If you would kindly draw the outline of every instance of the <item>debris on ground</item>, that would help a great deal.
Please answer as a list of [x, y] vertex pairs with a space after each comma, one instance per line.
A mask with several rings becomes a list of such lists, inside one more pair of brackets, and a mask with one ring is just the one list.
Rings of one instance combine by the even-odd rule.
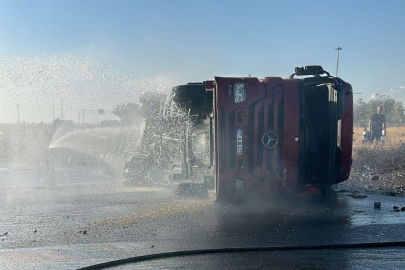
[[353, 144], [353, 162], [349, 179], [345, 183], [346, 185], [359, 189], [378, 190], [385, 193], [382, 195], [395, 196], [405, 196], [405, 171], [404, 144], [402, 141], [403, 133], [397, 135], [397, 140], [392, 140], [378, 148], [375, 144]]
[[374, 208], [378, 208], [377, 209], [381, 208], [381, 202], [374, 202]]
[[364, 198], [368, 197], [367, 195], [363, 194], [362, 193], [358, 191], [355, 191], [347, 195], [354, 198]]
[[345, 189], [340, 189], [342, 190], [338, 190], [337, 193], [350, 193], [353, 192]]
[[405, 170], [391, 171], [383, 172], [385, 171], [379, 171], [377, 176], [377, 173], [367, 172], [362, 171], [354, 167], [348, 180], [343, 183], [354, 189], [355, 188], [378, 191], [382, 192], [382, 195], [391, 196], [405, 196]]
[[391, 196], [396, 196], [396, 193], [391, 191], [387, 191], [389, 192], [382, 192], [382, 195]]

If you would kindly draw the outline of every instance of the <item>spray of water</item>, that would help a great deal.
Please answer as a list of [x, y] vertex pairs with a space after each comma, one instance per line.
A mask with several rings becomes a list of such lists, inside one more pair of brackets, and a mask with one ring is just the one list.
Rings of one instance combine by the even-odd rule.
[[123, 163], [127, 157], [136, 151], [137, 143], [143, 131], [144, 121], [139, 117], [138, 125], [123, 127], [106, 127], [102, 128], [98, 127], [92, 128], [82, 128], [80, 127], [72, 129], [63, 125], [57, 130], [49, 146], [50, 151], [57, 151], [58, 148], [66, 148], [87, 156], [97, 161], [105, 163], [112, 169], [119, 173], [122, 171]]
[[403, 86], [398, 86], [392, 87], [383, 91], [380, 93], [373, 93], [368, 96], [363, 97], [366, 101], [372, 99], [374, 99], [380, 97], [386, 97], [394, 99], [394, 100], [402, 102], [404, 105], [405, 103], [405, 85], [401, 85]]
[[391, 88], [390, 89], [383, 92], [382, 95], [385, 95], [396, 100], [396, 101], [400, 101], [403, 103], [405, 103], [405, 85], [400, 86]]
[[117, 67], [101, 64], [86, 58], [81, 58], [70, 54], [60, 55], [55, 54], [47, 55], [23, 55], [13, 56], [0, 54], [0, 96], [4, 105], [0, 112], [1, 122], [17, 123], [17, 110], [16, 103], [19, 103], [20, 120], [28, 122], [51, 122], [53, 117], [58, 118], [70, 119], [76, 121], [79, 110], [88, 109], [96, 110], [101, 108], [111, 111], [114, 105], [126, 102], [137, 102], [140, 92], [147, 90], [163, 90], [168, 89], [165, 85], [153, 79], [122, 73]]
[[[109, 163], [126, 158], [136, 145], [143, 128], [144, 121], [141, 117], [136, 121], [134, 126], [122, 127], [91, 127], [73, 125], [77, 121], [95, 124], [99, 121], [112, 119], [119, 120], [117, 116], [111, 113], [115, 105], [128, 102], [137, 103], [140, 92], [145, 91], [167, 91], [167, 86], [151, 78], [124, 74], [116, 67], [99, 63], [87, 58], [80, 57], [70, 54], [5, 55], [0, 53], [0, 96], [4, 104], [0, 112], [0, 123], [22, 123], [18, 125], [2, 125], [1, 145], [3, 152], [9, 153], [5, 159], [15, 161], [23, 158], [34, 164], [41, 164], [46, 157], [48, 149], [69, 149]], [[83, 110], [97, 110], [105, 109], [106, 113], [92, 118], [88, 116], [85, 120], [77, 118]], [[46, 124], [57, 118], [72, 120], [69, 125], [62, 124], [58, 129], [55, 125]], [[23, 124], [24, 122], [41, 124]], [[122, 167], [122, 162], [116, 167]]]

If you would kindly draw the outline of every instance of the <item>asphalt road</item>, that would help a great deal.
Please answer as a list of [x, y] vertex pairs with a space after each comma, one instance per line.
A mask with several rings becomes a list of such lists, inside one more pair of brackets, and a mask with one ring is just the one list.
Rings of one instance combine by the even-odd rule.
[[[353, 198], [343, 192], [338, 194], [338, 206], [331, 208], [300, 201], [271, 201], [260, 204], [227, 205], [215, 204], [213, 194], [200, 198], [187, 198], [174, 195], [169, 185], [158, 183], [145, 185], [127, 182], [122, 179], [112, 179], [99, 170], [79, 169], [58, 169], [51, 178], [39, 170], [12, 170], [2, 169], [0, 173], [0, 196], [2, 204], [0, 211], [0, 269], [75, 269], [112, 260], [157, 253], [187, 250], [290, 245], [310, 245], [397, 241], [405, 241], [405, 212], [392, 210], [394, 206], [405, 207], [405, 198], [385, 196], [377, 193], [368, 193], [366, 198]], [[130, 269], [244, 269], [248, 268], [265, 269], [405, 269], [404, 248], [388, 248], [368, 249], [284, 251], [206, 255], [159, 260], [132, 265]], [[374, 201], [382, 202], [382, 209], [373, 209]]]

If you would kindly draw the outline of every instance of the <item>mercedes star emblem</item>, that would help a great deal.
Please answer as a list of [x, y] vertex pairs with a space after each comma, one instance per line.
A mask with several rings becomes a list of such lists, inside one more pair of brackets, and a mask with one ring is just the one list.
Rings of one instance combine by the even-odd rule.
[[262, 138], [262, 141], [265, 147], [270, 148], [271, 148], [275, 147], [278, 141], [277, 135], [273, 132], [271, 131], [269, 131], [265, 133]]

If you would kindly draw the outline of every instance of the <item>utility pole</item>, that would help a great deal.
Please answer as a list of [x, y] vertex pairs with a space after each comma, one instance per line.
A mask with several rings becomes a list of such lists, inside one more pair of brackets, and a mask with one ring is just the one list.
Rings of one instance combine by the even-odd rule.
[[339, 59], [339, 51], [343, 49], [342, 48], [338, 46], [335, 48], [338, 52], [337, 61], [336, 74], [336, 78], [338, 74]]
[[98, 99], [97, 101], [97, 108], [96, 115], [97, 121], [97, 125], [101, 124], [100, 123], [99, 115], [100, 113]]
[[17, 109], [17, 113], [18, 119], [17, 123], [20, 124], [20, 114], [19, 107], [19, 103], [18, 102], [16, 103]]
[[63, 99], [61, 99], [61, 120], [65, 119], [64, 118], [63, 111]]

